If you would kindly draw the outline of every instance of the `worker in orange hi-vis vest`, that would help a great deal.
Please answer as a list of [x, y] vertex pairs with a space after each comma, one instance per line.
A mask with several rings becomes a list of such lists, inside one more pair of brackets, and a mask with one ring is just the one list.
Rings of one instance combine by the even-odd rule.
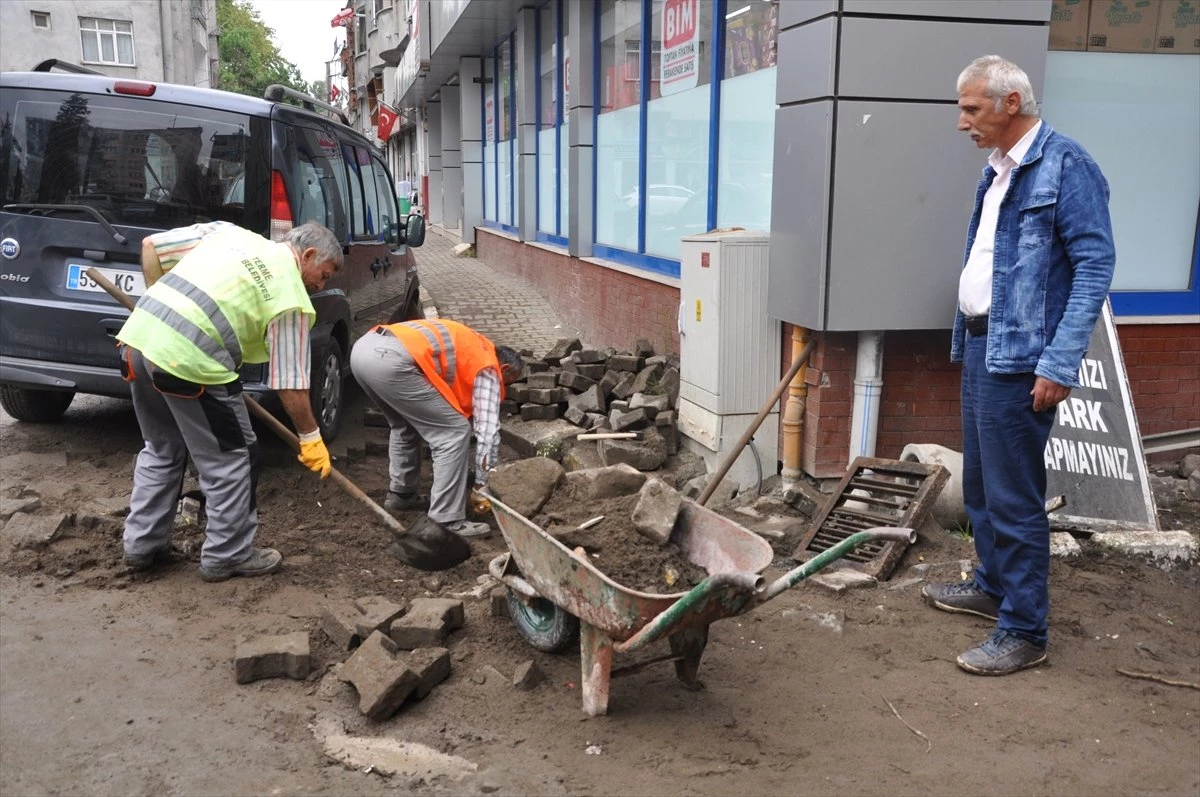
[[489, 533], [487, 524], [466, 520], [471, 431], [476, 438], [475, 485], [485, 485], [489, 469], [496, 464], [500, 430], [499, 409], [505, 387], [520, 378], [525, 364], [519, 354], [511, 348], [499, 346], [466, 325], [441, 318], [378, 326], [358, 340], [351, 353], [351, 370], [369, 398], [377, 405], [389, 422], [389, 490], [383, 506], [392, 511], [415, 510], [425, 507], [425, 500], [419, 493], [421, 439], [429, 445], [433, 463], [433, 483], [428, 505], [428, 518], [463, 536], [479, 536]]

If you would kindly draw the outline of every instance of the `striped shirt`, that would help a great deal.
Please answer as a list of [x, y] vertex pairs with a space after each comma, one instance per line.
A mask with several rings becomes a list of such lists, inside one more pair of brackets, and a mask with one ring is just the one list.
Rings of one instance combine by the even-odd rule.
[[476, 441], [476, 458], [475, 462], [477, 478], [480, 482], [486, 480], [487, 467], [494, 467], [498, 462], [497, 458], [499, 445], [501, 388], [499, 376], [495, 370], [489, 367], [479, 371], [476, 375], [472, 393], [472, 417]]
[[[278, 315], [268, 323], [265, 334], [269, 354], [267, 387], [273, 390], [308, 390], [310, 382], [310, 365], [311, 351], [308, 320], [301, 310], [291, 310]], [[202, 239], [215, 232], [235, 226], [226, 221], [205, 222], [152, 234], [150, 239], [165, 274], [189, 253]]]

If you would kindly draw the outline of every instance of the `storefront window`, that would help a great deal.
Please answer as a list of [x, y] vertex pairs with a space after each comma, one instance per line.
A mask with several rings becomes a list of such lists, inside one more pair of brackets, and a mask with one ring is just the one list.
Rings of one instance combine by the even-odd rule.
[[497, 181], [498, 221], [509, 226], [513, 224], [512, 194], [513, 176], [512, 169], [513, 157], [511, 141], [513, 137], [512, 102], [513, 91], [512, 74], [511, 39], [504, 41], [497, 49], [497, 78], [495, 82], [497, 107], [500, 111], [498, 122], [497, 151], [498, 173]]
[[720, 103], [717, 209], [717, 227], [739, 226], [766, 231], [770, 230], [772, 185], [778, 3], [758, 0], [729, 0], [725, 22], [725, 61]]
[[561, 39], [560, 43], [562, 47], [561, 76], [563, 91], [561, 123], [559, 134], [559, 224], [558, 235], [568, 237], [568, 216], [570, 192], [569, 153], [569, 127], [567, 115], [570, 106], [571, 86], [569, 76], [569, 68], [571, 64], [571, 53], [566, 44], [570, 39], [572, 25], [577, 11], [573, 3], [562, 0], [560, 4], [561, 14]]
[[497, 112], [494, 87], [495, 67], [495, 59], [491, 57], [483, 58], [484, 90], [481, 92], [483, 96], [484, 140], [484, 219], [497, 221], [496, 172], [496, 156]]
[[555, 18], [559, 0], [551, 0], [538, 10], [538, 30], [539, 44], [538, 53], [539, 97], [537, 147], [538, 177], [538, 231], [557, 235], [557, 175], [558, 169], [557, 132], [559, 105], [557, 71], [558, 61], [557, 22]]
[[629, 61], [630, 45], [636, 45], [640, 53], [642, 7], [638, 0], [601, 0], [599, 9], [600, 85], [596, 143], [596, 243], [638, 252], [639, 186], [640, 66]]
[[645, 253], [678, 260], [681, 236], [703, 232], [707, 229], [709, 150], [711, 111], [711, 43], [713, 4], [699, 0], [652, 0], [651, 97], [649, 102], [646, 150], [646, 196], [640, 204], [645, 215]]

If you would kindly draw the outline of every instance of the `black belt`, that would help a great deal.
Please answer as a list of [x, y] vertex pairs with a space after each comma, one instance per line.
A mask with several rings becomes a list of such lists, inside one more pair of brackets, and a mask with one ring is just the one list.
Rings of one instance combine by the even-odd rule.
[[988, 331], [988, 315], [982, 315], [980, 316], [968, 316], [964, 317], [964, 324], [967, 334], [974, 336], [986, 336]]

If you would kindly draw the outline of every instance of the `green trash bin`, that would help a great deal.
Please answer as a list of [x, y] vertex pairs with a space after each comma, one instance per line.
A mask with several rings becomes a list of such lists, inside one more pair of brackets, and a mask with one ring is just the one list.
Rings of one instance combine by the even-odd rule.
[[408, 215], [411, 211], [411, 202], [409, 198], [405, 197], [401, 197], [399, 200], [399, 209], [401, 215]]

